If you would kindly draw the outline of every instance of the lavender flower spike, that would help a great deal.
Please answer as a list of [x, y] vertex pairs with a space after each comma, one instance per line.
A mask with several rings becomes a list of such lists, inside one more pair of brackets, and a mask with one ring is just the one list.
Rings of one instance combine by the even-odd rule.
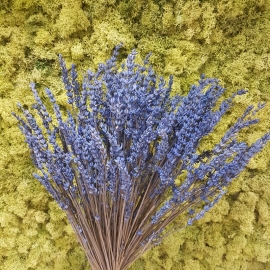
[[[46, 188], [66, 214], [77, 235], [92, 268], [98, 270], [126, 270], [140, 255], [153, 246], [159, 244], [169, 231], [164, 232], [164, 228], [178, 217], [186, 213], [188, 217], [177, 226], [184, 227], [199, 219], [223, 197], [229, 184], [244, 168], [252, 157], [261, 150], [270, 139], [270, 131], [251, 146], [236, 140], [239, 131], [260, 121], [251, 117], [265, 105], [259, 104], [257, 108], [249, 106], [238, 120], [224, 135], [220, 142], [212, 148], [198, 155], [198, 146], [201, 139], [212, 131], [225, 113], [229, 110], [236, 95], [243, 95], [247, 91], [241, 90], [222, 102], [218, 108], [214, 110], [218, 101], [225, 89], [221, 87], [217, 79], [201, 77], [197, 85], [192, 85], [188, 96], [170, 96], [173, 81], [171, 76], [168, 85], [162, 77], [158, 77], [148, 63], [149, 54], [145, 59], [143, 67], [135, 63], [136, 51], [132, 51], [121, 69], [117, 69], [117, 58], [121, 45], [118, 45], [107, 63], [99, 65], [97, 72], [87, 71], [82, 83], [77, 80], [76, 66], [72, 65], [70, 74], [63, 59], [59, 57], [63, 80], [67, 93], [68, 102], [72, 109], [64, 118], [51, 90], [45, 89], [57, 117], [51, 118], [40, 98], [33, 82], [31, 86], [36, 102], [33, 107], [43, 122], [40, 127], [33, 114], [19, 106], [23, 113], [23, 118], [13, 113], [29, 147], [38, 172], [34, 175]], [[175, 185], [175, 180], [183, 171], [187, 172], [185, 180], [179, 185]]]

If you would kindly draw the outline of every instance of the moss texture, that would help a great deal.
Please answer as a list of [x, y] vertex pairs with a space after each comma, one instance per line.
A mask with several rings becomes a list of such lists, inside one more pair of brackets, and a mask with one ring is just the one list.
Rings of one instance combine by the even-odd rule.
[[[84, 71], [89, 67], [95, 69], [98, 63], [107, 60], [116, 44], [124, 41], [124, 47], [121, 51], [121, 57], [125, 57], [132, 48], [137, 48], [139, 61], [150, 51], [152, 52], [151, 62], [157, 73], [167, 78], [170, 74], [174, 75], [174, 93], [187, 94], [190, 84], [197, 81], [201, 73], [219, 78], [227, 90], [226, 96], [240, 88], [248, 88], [249, 94], [236, 99], [234, 107], [218, 126], [215, 132], [202, 141], [201, 149], [206, 149], [218, 141], [226, 129], [241, 113], [247, 105], [270, 100], [270, 5], [268, 0], [196, 0], [192, 1], [176, 0], [25, 0], [3, 0], [0, 4], [0, 151], [0, 262], [2, 270], [52, 270], [90, 269], [85, 257], [65, 216], [45, 190], [32, 176], [34, 168], [29, 157], [29, 152], [10, 112], [15, 110], [18, 101], [29, 106], [33, 101], [29, 85], [30, 80], [36, 82], [40, 89], [47, 85], [55, 94], [60, 104], [65, 106], [65, 93], [59, 74], [57, 54], [61, 53], [69, 65], [72, 61], [77, 64], [79, 70]], [[270, 269], [270, 185], [269, 168], [270, 144], [262, 152], [252, 159], [245, 171], [232, 184], [227, 195], [201, 220], [191, 227], [186, 228], [171, 236], [161, 245], [147, 253], [132, 266], [133, 270], [146, 269], [185, 270]], [[261, 122], [240, 135], [250, 143], [270, 128], [269, 122], [270, 104], [260, 114]]]

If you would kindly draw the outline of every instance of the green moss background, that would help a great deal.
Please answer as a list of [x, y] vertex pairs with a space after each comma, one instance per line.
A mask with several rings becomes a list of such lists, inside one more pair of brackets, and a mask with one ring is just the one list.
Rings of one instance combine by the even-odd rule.
[[[34, 81], [40, 90], [47, 86], [53, 91], [61, 105], [65, 107], [65, 93], [60, 77], [57, 55], [61, 53], [69, 65], [73, 62], [77, 64], [79, 71], [83, 72], [89, 67], [95, 69], [98, 63], [102, 62], [108, 58], [116, 44], [124, 41], [124, 48], [120, 50], [122, 59], [135, 47], [138, 52], [138, 61], [144, 58], [148, 52], [152, 52], [151, 62], [157, 73], [167, 78], [170, 74], [174, 75], [174, 93], [187, 94], [190, 84], [197, 82], [201, 73], [219, 78], [227, 90], [225, 96], [229, 96], [239, 88], [249, 89], [248, 95], [235, 98], [235, 105], [218, 126], [215, 132], [202, 141], [201, 149], [207, 149], [217, 142], [227, 128], [243, 111], [247, 105], [270, 100], [270, 2], [266, 0], [197, 0], [191, 1], [175, 0], [24, 0], [1, 0], [0, 5], [0, 204], [0, 270], [85, 270], [90, 268], [65, 215], [32, 175], [34, 168], [29, 157], [29, 153], [15, 120], [10, 113], [15, 110], [18, 101], [29, 106], [33, 101], [32, 94], [29, 88], [29, 82]], [[231, 185], [227, 194], [206, 216], [191, 227], [186, 228], [165, 240], [163, 244], [150, 251], [132, 266], [132, 270], [189, 270], [270, 269], [270, 189], [269, 162], [270, 144], [262, 152], [252, 159], [246, 169]], [[251, 143], [270, 128], [269, 120], [270, 104], [259, 115], [261, 122], [247, 131], [241, 133], [241, 138]]]

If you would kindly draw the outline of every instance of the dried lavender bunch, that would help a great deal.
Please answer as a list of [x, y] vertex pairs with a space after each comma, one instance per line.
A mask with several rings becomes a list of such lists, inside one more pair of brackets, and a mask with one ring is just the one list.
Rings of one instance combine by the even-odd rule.
[[[251, 117], [265, 105], [260, 103], [257, 108], [250, 106], [214, 147], [202, 153], [198, 153], [199, 142], [205, 135], [209, 134], [231, 106], [234, 96], [246, 94], [246, 90], [240, 90], [221, 103], [217, 110], [213, 109], [225, 89], [220, 86], [217, 79], [201, 78], [197, 85], [192, 85], [188, 95], [170, 97], [172, 85], [172, 76], [167, 86], [163, 78], [156, 75], [148, 63], [149, 55], [145, 59], [143, 66], [134, 63], [136, 51], [131, 52], [120, 70], [116, 66], [117, 57], [121, 44], [115, 49], [111, 58], [104, 64], [100, 64], [96, 73], [88, 70], [81, 85], [77, 79], [77, 72], [73, 64], [69, 73], [61, 56], [59, 57], [63, 80], [71, 110], [64, 119], [51, 91], [45, 89], [55, 112], [56, 120], [52, 119], [38, 94], [34, 82], [30, 85], [36, 101], [33, 107], [41, 118], [44, 127], [39, 126], [31, 113], [19, 105], [24, 115], [24, 119], [15, 114], [32, 154], [32, 158], [40, 174], [34, 175], [46, 188], [64, 211], [73, 227], [93, 269], [121, 270], [126, 269], [144, 252], [161, 241], [169, 233], [174, 231], [174, 226], [165, 232], [164, 228], [181, 215], [178, 227], [189, 225], [199, 219], [217, 203], [224, 194], [228, 185], [243, 169], [254, 155], [259, 152], [270, 139], [269, 132], [250, 146], [243, 142], [239, 142], [235, 139], [239, 131], [260, 121]], [[185, 172], [187, 177], [180, 184], [176, 184], [176, 178]]]

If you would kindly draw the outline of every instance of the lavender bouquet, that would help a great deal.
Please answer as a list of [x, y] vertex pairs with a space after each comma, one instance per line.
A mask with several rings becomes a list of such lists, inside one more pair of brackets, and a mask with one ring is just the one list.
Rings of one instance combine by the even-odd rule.
[[[125, 64], [119, 69], [116, 62], [121, 45], [118, 45], [106, 64], [100, 64], [96, 73], [88, 70], [81, 84], [77, 81], [77, 72], [73, 64], [69, 73], [60, 54], [59, 59], [70, 110], [63, 116], [51, 91], [46, 89], [56, 117], [52, 119], [38, 94], [34, 82], [30, 85], [36, 101], [33, 107], [41, 119], [43, 127], [38, 125], [33, 115], [19, 104], [25, 119], [13, 113], [19, 122], [19, 126], [31, 151], [33, 161], [39, 172], [34, 175], [47, 190], [65, 212], [86, 254], [92, 269], [113, 270], [127, 269], [133, 262], [147, 250], [161, 242], [163, 238], [176, 229], [184, 227], [199, 219], [217, 203], [224, 194], [228, 185], [244, 168], [252, 157], [261, 150], [270, 138], [269, 132], [250, 146], [235, 139], [239, 131], [260, 121], [251, 117], [265, 105], [259, 103], [257, 109], [250, 105], [238, 120], [212, 149], [198, 153], [198, 146], [201, 139], [211, 132], [230, 107], [235, 96], [245, 94], [246, 90], [240, 90], [224, 101], [215, 109], [218, 100], [224, 91], [217, 79], [201, 77], [197, 85], [192, 85], [188, 95], [170, 97], [173, 82], [171, 76], [167, 85], [162, 77], [158, 77], [148, 63], [150, 54], [145, 58], [143, 67], [134, 62], [136, 54], [134, 49], [128, 56]], [[178, 225], [163, 229], [181, 215]], [[182, 174], [186, 176], [180, 182], [175, 180]]]

